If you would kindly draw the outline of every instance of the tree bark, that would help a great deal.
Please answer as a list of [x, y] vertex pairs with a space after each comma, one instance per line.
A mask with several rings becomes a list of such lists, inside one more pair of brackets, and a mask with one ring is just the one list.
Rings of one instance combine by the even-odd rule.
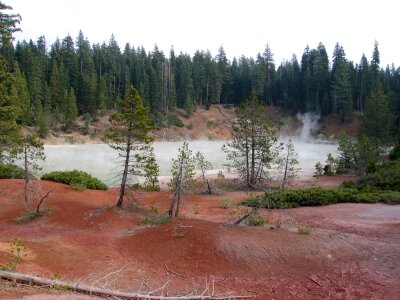
[[119, 196], [118, 200], [116, 204], [117, 207], [122, 207], [123, 200], [125, 192], [125, 190], [127, 179], [129, 164], [130, 156], [131, 144], [131, 140], [130, 135], [129, 133], [126, 149], [126, 153], [124, 167], [123, 175], [120, 188]]
[[27, 141], [25, 136], [23, 141], [24, 153], [24, 182], [25, 180], [24, 187], [24, 199], [26, 206], [28, 203], [28, 194], [29, 176], [28, 160], [27, 147]]

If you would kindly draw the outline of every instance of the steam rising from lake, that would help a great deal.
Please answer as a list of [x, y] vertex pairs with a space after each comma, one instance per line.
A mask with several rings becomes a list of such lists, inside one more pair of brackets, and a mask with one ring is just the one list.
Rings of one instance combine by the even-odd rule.
[[[121, 166], [118, 162], [119, 159], [117, 153], [105, 144], [84, 144], [82, 145], [49, 145], [45, 146], [45, 151], [47, 158], [43, 166], [43, 172], [70, 170], [77, 169], [85, 171], [97, 177], [108, 184], [113, 185], [116, 183], [114, 177], [121, 170]], [[301, 121], [303, 125], [299, 133], [295, 136], [291, 137], [294, 143], [296, 152], [299, 154], [299, 159], [301, 170], [299, 175], [304, 178], [312, 176], [314, 172], [314, 166], [319, 161], [324, 162], [328, 153], [335, 153], [337, 146], [322, 140], [314, 138], [311, 132], [316, 128], [318, 120], [318, 116], [310, 114], [306, 114], [296, 116]], [[197, 141], [189, 141], [189, 147], [195, 154], [198, 150], [203, 154], [206, 159], [212, 163], [214, 169], [207, 172], [209, 174], [217, 174], [219, 170], [223, 170], [226, 162], [226, 155], [221, 149], [225, 141], [219, 141], [195, 140]], [[160, 171], [160, 177], [169, 177], [172, 164], [172, 159], [177, 157], [178, 153], [178, 148], [182, 146], [183, 142], [156, 142], [153, 144]], [[290, 137], [282, 137], [282, 142], [284, 142]]]
[[[78, 169], [88, 172], [111, 185], [114, 183], [111, 179], [120, 170], [117, 166], [118, 155], [107, 144], [84, 144], [82, 145], [49, 145], [45, 146], [45, 151], [47, 158], [43, 166], [43, 172], [48, 172], [58, 170], [69, 170]], [[299, 158], [301, 169], [300, 176], [305, 177], [312, 176], [315, 163], [319, 161], [325, 161], [327, 153], [336, 151], [336, 146], [331, 144], [325, 144], [307, 143], [294, 140], [296, 150], [299, 154]], [[226, 154], [220, 149], [225, 141], [189, 141], [189, 147], [194, 154], [198, 151], [202, 152], [206, 159], [211, 162], [214, 168], [210, 173], [215, 173], [224, 168], [223, 165], [226, 161]], [[156, 157], [160, 167], [160, 176], [166, 176], [170, 175], [171, 163], [172, 158], [176, 158], [178, 153], [178, 148], [181, 147], [183, 142], [155, 142], [154, 145]]]

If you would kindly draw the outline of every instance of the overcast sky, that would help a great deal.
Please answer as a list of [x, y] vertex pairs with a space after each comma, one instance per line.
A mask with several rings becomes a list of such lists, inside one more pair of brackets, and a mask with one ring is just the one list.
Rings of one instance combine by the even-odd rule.
[[230, 59], [242, 55], [255, 57], [258, 52], [263, 52], [267, 42], [272, 50], [277, 65], [284, 59], [290, 59], [293, 53], [297, 55], [299, 60], [307, 44], [314, 49], [320, 41], [325, 45], [331, 60], [334, 45], [338, 42], [343, 46], [348, 59], [358, 63], [364, 52], [370, 61], [375, 39], [379, 42], [382, 68], [394, 62], [396, 67], [400, 67], [399, 10], [399, 0], [360, 1], [352, 0], [229, 0], [114, 0], [110, 1], [96, 0], [2, 0], [22, 16], [22, 32], [15, 35], [17, 40], [28, 39], [36, 40], [39, 36], [44, 35], [50, 45], [56, 37], [63, 38], [69, 34], [75, 39], [80, 29], [92, 44], [109, 40], [113, 32], [122, 50], [127, 42], [134, 46], [142, 45], [148, 51], [153, 49], [155, 44], [167, 54], [173, 44], [176, 53], [183, 51], [192, 55], [197, 49], [204, 50], [209, 49], [214, 56], [221, 44]]

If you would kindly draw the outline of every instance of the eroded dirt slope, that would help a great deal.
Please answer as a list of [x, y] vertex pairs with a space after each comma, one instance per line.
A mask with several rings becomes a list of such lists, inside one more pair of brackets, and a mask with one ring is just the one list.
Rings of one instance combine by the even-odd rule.
[[[43, 181], [42, 191], [56, 188], [49, 197], [45, 206], [53, 208], [50, 215], [26, 224], [16, 224], [14, 218], [24, 213], [25, 209], [22, 199], [22, 181], [0, 180], [0, 265], [10, 260], [10, 242], [16, 235], [26, 242], [27, 255], [16, 271], [119, 289], [145, 292], [151, 289], [156, 289], [168, 282], [163, 294], [171, 295], [203, 292], [207, 286], [219, 294], [251, 295], [258, 299], [396, 299], [400, 293], [400, 206], [390, 206], [379, 204], [341, 204], [322, 207], [308, 207], [270, 212], [262, 210], [261, 215], [270, 223], [260, 227], [239, 227], [228, 224], [248, 208], [233, 206], [224, 209], [219, 201], [223, 198], [229, 198], [236, 202], [248, 196], [242, 192], [231, 192], [220, 196], [185, 195], [181, 217], [167, 224], [151, 228], [139, 224], [154, 206], [161, 213], [168, 209], [168, 192], [143, 193], [135, 195], [141, 205], [127, 205], [124, 210], [112, 208], [117, 191], [74, 191], [70, 186]], [[21, 294], [0, 288], [0, 298], [20, 298]], [[303, 235], [297, 232], [298, 225], [311, 227], [311, 234]], [[276, 226], [278, 219], [283, 229], [270, 229]], [[30, 291], [27, 295], [38, 294]]]

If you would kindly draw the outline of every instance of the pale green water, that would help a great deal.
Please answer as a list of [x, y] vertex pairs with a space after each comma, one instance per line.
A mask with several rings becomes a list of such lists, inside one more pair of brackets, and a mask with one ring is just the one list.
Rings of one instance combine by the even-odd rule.
[[[118, 157], [115, 151], [105, 144], [84, 144], [80, 145], [49, 145], [45, 146], [45, 151], [47, 158], [43, 164], [43, 168], [42, 172], [48, 172], [58, 170], [69, 170], [78, 169], [88, 172], [104, 181], [110, 180], [118, 171], [117, 162]], [[324, 162], [328, 152], [335, 153], [337, 145], [299, 142], [295, 142], [295, 146], [296, 150], [299, 154], [299, 158], [301, 169], [300, 176], [307, 177], [313, 175], [315, 163], [319, 161]], [[198, 151], [202, 152], [206, 159], [212, 163], [215, 170], [209, 173], [214, 173], [223, 168], [223, 164], [226, 163], [226, 155], [221, 149], [224, 141], [190, 141], [189, 146], [194, 155]], [[176, 158], [179, 148], [183, 142], [156, 142], [154, 145], [156, 157], [160, 167], [160, 176], [166, 176], [170, 175], [171, 162], [172, 158]]]

